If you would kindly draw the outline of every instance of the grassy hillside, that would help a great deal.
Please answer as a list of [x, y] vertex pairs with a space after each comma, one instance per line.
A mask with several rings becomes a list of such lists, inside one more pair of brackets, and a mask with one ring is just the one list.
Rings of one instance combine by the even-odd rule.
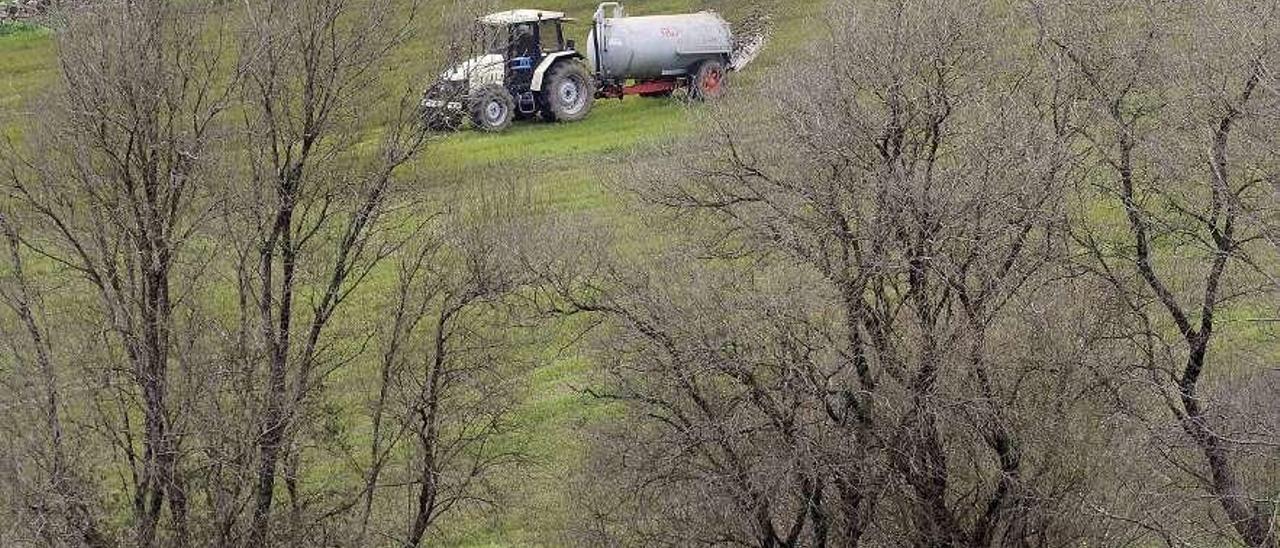
[[[424, 216], [484, 192], [517, 189], [532, 215], [569, 213], [585, 216], [618, 232], [624, 251], [636, 254], [664, 245], [663, 236], [644, 224], [606, 183], [622, 175], [629, 157], [650, 147], [668, 147], [698, 132], [703, 107], [676, 100], [631, 98], [598, 102], [589, 120], [573, 124], [517, 123], [510, 131], [496, 135], [465, 131], [439, 139], [402, 174], [414, 183], [414, 198]], [[501, 479], [489, 495], [500, 502], [496, 511], [477, 511], [449, 520], [435, 541], [449, 546], [550, 546], [566, 544], [562, 534], [573, 519], [570, 482], [581, 467], [586, 448], [581, 432], [609, 416], [612, 410], [575, 390], [589, 378], [595, 366], [571, 346], [582, 326], [571, 323], [547, 327], [521, 349], [521, 356], [536, 365], [519, 388], [518, 435], [501, 441], [526, 449], [531, 462]], [[19, 139], [18, 123], [41, 94], [57, 85], [56, 46], [50, 31], [27, 25], [0, 26], [0, 132]], [[737, 94], [752, 94], [752, 84], [796, 50], [815, 29], [806, 23], [821, 10], [824, 2], [799, 0], [634, 0], [626, 3], [631, 15], [717, 9], [733, 20], [757, 9], [774, 14], [774, 39], [755, 66], [737, 77]], [[1273, 328], [1255, 320], [1271, 311], [1270, 304], [1241, 300], [1225, 306], [1219, 321], [1225, 328], [1213, 344], [1223, 363], [1208, 373], [1212, 380], [1230, 379], [1244, 370], [1277, 360]], [[416, 37], [396, 52], [396, 61], [381, 81], [385, 98], [421, 90], [439, 68], [436, 38], [442, 34], [439, 12], [455, 0], [424, 0]], [[326, 380], [330, 409], [344, 440], [358, 446], [369, 438], [365, 407], [376, 389], [375, 356], [365, 356]], [[388, 263], [374, 275], [334, 322], [334, 332], [361, 333], [385, 317], [384, 291], [395, 282], [395, 266]], [[1081, 193], [1072, 200], [1103, 231], [1125, 232], [1124, 210], [1109, 196]], [[528, 3], [503, 0], [497, 7], [534, 7], [564, 11], [584, 21], [595, 8], [595, 0], [550, 0]], [[381, 132], [379, 120], [386, 118], [389, 101], [362, 114], [361, 136], [371, 151]], [[1157, 259], [1160, 271], [1178, 271], [1174, 264], [1184, 258], [1168, 242]], [[309, 471], [321, 485], [329, 474], [351, 474], [349, 467], [325, 462]], [[570, 37], [582, 42], [588, 26], [581, 22], [569, 28]], [[1155, 326], [1172, 333], [1170, 324]]]
[[[534, 122], [518, 123], [509, 132], [495, 136], [466, 131], [443, 139], [423, 154], [407, 173], [417, 181], [425, 203], [441, 204], [495, 181], [513, 181], [535, 201], [534, 211], [583, 213], [609, 225], [627, 227], [637, 242], [647, 237], [602, 183], [611, 176], [618, 157], [640, 146], [659, 146], [696, 129], [690, 106], [678, 100], [630, 98], [624, 101], [599, 101], [588, 121], [563, 126]], [[582, 454], [581, 426], [604, 412], [572, 388], [593, 366], [572, 351], [561, 351], [573, 330], [569, 325], [550, 337], [555, 344], [525, 349], [528, 356], [540, 364], [528, 379], [517, 420], [521, 423], [522, 439], [511, 441], [526, 446], [533, 464], [502, 483], [496, 496], [505, 503], [501, 512], [472, 514], [446, 530], [448, 544], [470, 546], [554, 545], [567, 519], [566, 482]], [[30, 25], [0, 26], [0, 126], [7, 135], [17, 137], [17, 121], [27, 113], [26, 105], [57, 84], [56, 46], [50, 32]], [[423, 86], [436, 62], [432, 55], [440, 1], [436, 0], [423, 9], [420, 36], [396, 54], [403, 62], [384, 78], [388, 95]], [[748, 0], [638, 0], [626, 3], [631, 14], [668, 13], [712, 7], [732, 17], [759, 5]], [[787, 0], [776, 13], [778, 38], [753, 69], [757, 71], [780, 58], [787, 36], [799, 36], [806, 11], [814, 8], [805, 1]], [[334, 379], [333, 393], [340, 394], [343, 405], [360, 406], [371, 387], [368, 377], [372, 364], [356, 364]], [[354, 325], [372, 321], [384, 312], [374, 299], [355, 299], [358, 304], [345, 310], [342, 321]], [[580, 19], [588, 19], [596, 3], [582, 0], [548, 0], [534, 7], [564, 11]], [[374, 288], [391, 283], [395, 274], [389, 269], [368, 284]], [[570, 37], [582, 40], [586, 26], [580, 23], [570, 29]], [[376, 139], [379, 129], [374, 121], [364, 128], [370, 141]], [[358, 440], [365, 425], [346, 425]], [[741, 75], [744, 90], [756, 72]], [[376, 112], [366, 118], [377, 121]]]
[[13, 117], [21, 115], [26, 104], [42, 90], [52, 85], [56, 77], [56, 59], [50, 32], [42, 28], [24, 24], [6, 23], [0, 25], [0, 127], [5, 128], [5, 134], [11, 134]]

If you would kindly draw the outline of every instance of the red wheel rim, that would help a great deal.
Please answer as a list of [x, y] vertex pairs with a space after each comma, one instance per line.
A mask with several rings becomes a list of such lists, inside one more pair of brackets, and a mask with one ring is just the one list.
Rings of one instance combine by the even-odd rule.
[[711, 70], [704, 75], [702, 83], [702, 90], [708, 94], [712, 94], [713, 95], [719, 92], [722, 86], [722, 71], [718, 70]]

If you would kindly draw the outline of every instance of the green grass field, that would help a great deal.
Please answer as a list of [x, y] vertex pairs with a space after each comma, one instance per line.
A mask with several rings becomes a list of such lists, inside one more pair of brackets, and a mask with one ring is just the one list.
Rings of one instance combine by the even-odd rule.
[[13, 23], [0, 24], [0, 126], [8, 137], [14, 135], [14, 118], [21, 115], [28, 102], [34, 99], [40, 92], [53, 84], [57, 74], [55, 51], [49, 31], [36, 26]]
[[[518, 123], [500, 136], [465, 131], [435, 142], [408, 170], [421, 189], [425, 203], [442, 203], [496, 181], [513, 181], [527, 191], [535, 211], [583, 213], [607, 225], [633, 226], [637, 224], [605, 186], [619, 158], [642, 146], [662, 146], [696, 130], [696, 109], [677, 99], [631, 99], [598, 102], [588, 120], [573, 124]], [[444, 544], [462, 546], [508, 546], [555, 545], [568, 518], [566, 481], [583, 456], [582, 426], [606, 413], [604, 409], [572, 389], [592, 371], [592, 364], [571, 350], [562, 351], [575, 326], [561, 326], [550, 338], [559, 343], [524, 350], [538, 365], [528, 377], [516, 418], [521, 427], [518, 441], [530, 454], [532, 465], [499, 483], [500, 497], [505, 503], [499, 511], [469, 514], [443, 528]], [[20, 138], [18, 128], [31, 103], [58, 84], [56, 45], [51, 32], [33, 25], [0, 25], [0, 127], [9, 138]], [[416, 40], [395, 54], [405, 62], [385, 78], [389, 95], [426, 82], [432, 43]], [[626, 3], [631, 14], [678, 12], [712, 7], [729, 14], [752, 7], [753, 1], [638, 0]], [[373, 366], [372, 357], [363, 364], [358, 362], [333, 379], [342, 405], [360, 406], [371, 385], [365, 377]], [[811, 6], [797, 0], [788, 0], [775, 17], [777, 38], [799, 35], [800, 23]], [[377, 299], [352, 299], [356, 303], [344, 310], [343, 320], [357, 325], [382, 315]], [[596, 4], [589, 0], [549, 0], [535, 7], [564, 11], [580, 19], [588, 19]], [[751, 79], [778, 57], [777, 51], [767, 50], [750, 73], [743, 74], [739, 92], [746, 93]], [[390, 266], [369, 281], [368, 288], [385, 287], [394, 281], [394, 267]], [[372, 144], [380, 129], [374, 123], [363, 129]], [[363, 424], [346, 425], [358, 444]], [[425, 9], [426, 27], [431, 28], [433, 9]], [[570, 30], [571, 37], [585, 33], [581, 24]], [[638, 232], [628, 237], [644, 239]]]

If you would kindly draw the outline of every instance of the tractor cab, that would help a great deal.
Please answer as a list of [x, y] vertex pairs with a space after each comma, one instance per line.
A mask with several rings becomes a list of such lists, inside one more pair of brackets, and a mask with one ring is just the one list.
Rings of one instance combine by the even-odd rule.
[[480, 18], [479, 22], [485, 29], [490, 45], [487, 49], [488, 55], [501, 55], [504, 63], [504, 77], [507, 87], [531, 88], [535, 70], [546, 56], [564, 52], [567, 48], [562, 24], [567, 20], [565, 13], [531, 9], [517, 9], [491, 14]]
[[488, 53], [503, 54], [513, 58], [525, 56], [539, 57], [546, 53], [552, 53], [564, 50], [566, 46], [563, 29], [563, 23], [572, 20], [565, 17], [564, 13], [539, 10], [520, 9], [490, 14], [479, 19], [479, 23], [491, 31], [490, 35], [494, 40]]
[[457, 127], [468, 114], [476, 128], [487, 131], [502, 131], [514, 120], [540, 116], [547, 121], [575, 121], [584, 117], [589, 110], [595, 94], [594, 83], [572, 41], [565, 40], [563, 24], [571, 20], [560, 12], [532, 9], [517, 9], [485, 15], [477, 20], [480, 42], [476, 47], [478, 55], [450, 69], [429, 89], [423, 102], [424, 117], [431, 126]]

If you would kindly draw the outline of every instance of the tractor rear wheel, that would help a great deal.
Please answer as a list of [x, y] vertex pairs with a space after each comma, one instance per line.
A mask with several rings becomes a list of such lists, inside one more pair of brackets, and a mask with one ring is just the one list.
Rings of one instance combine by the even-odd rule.
[[501, 132], [510, 127], [515, 116], [516, 108], [514, 98], [504, 87], [496, 85], [488, 85], [477, 90], [472, 96], [470, 102], [470, 110], [472, 121], [477, 129], [488, 132]]
[[724, 64], [716, 60], [708, 60], [700, 64], [690, 85], [690, 94], [693, 99], [701, 101], [715, 100], [723, 96], [727, 90], [727, 72]]
[[543, 118], [563, 122], [572, 122], [584, 119], [589, 113], [594, 103], [595, 91], [593, 80], [585, 67], [576, 61], [561, 61], [551, 68], [545, 79], [542, 92], [543, 103], [547, 107], [544, 111]]

